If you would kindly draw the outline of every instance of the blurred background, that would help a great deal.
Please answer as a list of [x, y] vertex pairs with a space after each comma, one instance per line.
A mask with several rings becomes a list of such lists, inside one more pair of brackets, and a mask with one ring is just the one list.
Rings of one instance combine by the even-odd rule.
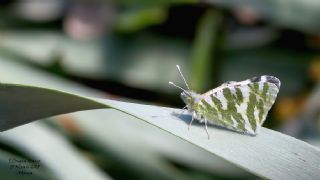
[[[241, 1], [225, 0], [162, 0], [154, 1], [98, 0], [94, 1], [76, 0], [0, 0], [0, 81], [5, 82], [31, 84], [64, 89], [92, 96], [180, 108], [184, 106], [179, 95], [180, 91], [168, 85], [168, 80], [184, 86], [174, 65], [179, 64], [189, 84], [196, 92], [203, 93], [227, 81], [238, 81], [266, 74], [278, 77], [282, 83], [281, 90], [275, 105], [272, 109], [264, 126], [298, 138], [314, 145], [320, 146], [319, 132], [320, 126], [320, 0], [245, 0]], [[246, 179], [256, 179], [255, 176], [227, 162], [137, 119], [112, 110], [96, 110], [59, 116], [36, 122], [10, 130], [0, 138], [0, 176], [9, 179], [72, 179], [76, 177], [84, 179]], [[33, 176], [18, 176], [8, 168], [8, 158], [41, 159], [41, 168], [33, 171]]]

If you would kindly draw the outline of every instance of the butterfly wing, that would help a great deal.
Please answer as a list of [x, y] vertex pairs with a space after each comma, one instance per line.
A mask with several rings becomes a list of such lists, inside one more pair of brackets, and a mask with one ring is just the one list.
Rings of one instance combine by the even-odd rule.
[[244, 81], [238, 82], [228, 85], [224, 85], [217, 88], [213, 91], [203, 94], [203, 98], [197, 103], [197, 114], [207, 119], [208, 123], [214, 124], [220, 126], [236, 131], [252, 135], [256, 135], [259, 129], [265, 120], [268, 113], [274, 103], [280, 88], [280, 80], [271, 76], [261, 76], [261, 77], [249, 79]]

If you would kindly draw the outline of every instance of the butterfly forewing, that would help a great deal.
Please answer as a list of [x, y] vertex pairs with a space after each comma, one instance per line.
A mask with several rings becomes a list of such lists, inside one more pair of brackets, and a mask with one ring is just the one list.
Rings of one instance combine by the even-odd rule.
[[[202, 98], [196, 105], [196, 111], [198, 115], [207, 119], [209, 123], [224, 127], [236, 131], [248, 134], [255, 135], [265, 120], [268, 112], [274, 103], [279, 91], [280, 81], [276, 78], [269, 76], [261, 76], [261, 77], [235, 83], [217, 88], [204, 94]], [[277, 82], [270, 81], [272, 80], [277, 81]]]

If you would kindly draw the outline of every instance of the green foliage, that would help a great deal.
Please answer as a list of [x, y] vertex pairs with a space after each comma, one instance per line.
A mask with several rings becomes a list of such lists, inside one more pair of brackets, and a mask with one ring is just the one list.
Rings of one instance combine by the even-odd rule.
[[[8, 158], [40, 159], [43, 169], [35, 171], [33, 176], [22, 177], [28, 179], [122, 179], [253, 179], [261, 178], [280, 179], [313, 179], [319, 176], [319, 150], [299, 140], [265, 128], [255, 137], [238, 134], [212, 126], [209, 131], [212, 139], [208, 141], [202, 124], [197, 123], [187, 132], [190, 116], [179, 117], [172, 113], [180, 110], [156, 106], [102, 99], [108, 97], [127, 101], [154, 104], [179, 107], [182, 103], [178, 97], [178, 92], [169, 86], [168, 81], [183, 84], [174, 67], [179, 64], [193, 90], [202, 93], [226, 81], [237, 81], [264, 74], [278, 76], [283, 83], [276, 104], [268, 116], [265, 126], [275, 125], [280, 130], [318, 146], [319, 122], [319, 88], [310, 93], [318, 73], [319, 81], [319, 66], [309, 64], [311, 60], [319, 61], [319, 0], [250, 0], [244, 1], [222, 0], [184, 0], [134, 1], [122, 0], [114, 1], [96, 0], [92, 1], [76, 1], [66, 4], [61, 1], [42, 2], [32, 1], [25, 3], [6, 1], [1, 4], [0, 36], [0, 129], [4, 131], [0, 137], [0, 179], [22, 179], [8, 168]], [[310, 92], [309, 100], [304, 108], [300, 108]], [[74, 82], [75, 80], [97, 89], [91, 89]], [[284, 113], [293, 117], [294, 121], [280, 116]], [[82, 111], [65, 115], [51, 116], [75, 111]], [[280, 128], [284, 124], [288, 125], [287, 131]]]
[[[295, 178], [302, 179], [313, 179], [319, 176], [319, 168], [318, 163], [320, 159], [320, 151], [316, 148], [301, 141], [274, 131], [263, 128], [258, 136], [254, 137], [239, 134], [222, 129], [211, 127], [209, 131], [213, 138], [208, 140], [202, 126], [193, 126], [190, 132], [187, 131], [188, 117], [178, 118], [175, 114], [180, 111], [176, 109], [148, 105], [144, 105], [97, 98], [92, 98], [51, 89], [19, 85], [3, 84], [0, 91], [1, 109], [7, 109], [1, 113], [1, 130], [6, 130], [32, 121], [39, 118], [43, 118], [61, 113], [71, 112], [81, 110], [101, 108], [112, 108], [128, 114], [160, 128], [199, 147], [232, 163], [260, 177], [271, 179], [291, 179]], [[48, 104], [48, 98], [52, 103]], [[35, 104], [37, 106], [43, 108], [35, 108]], [[112, 119], [105, 119], [111, 122]], [[14, 114], [9, 112], [15, 112]]]
[[215, 78], [210, 76], [216, 70], [215, 66], [216, 66], [219, 50], [220, 50], [219, 43], [222, 37], [221, 29], [220, 29], [223, 22], [221, 13], [217, 11], [208, 10], [201, 19], [199, 23], [193, 48], [191, 63], [191, 74], [192, 74], [190, 82], [191, 88], [199, 92], [202, 92], [208, 89], [210, 84], [209, 82], [212, 82], [216, 80]]

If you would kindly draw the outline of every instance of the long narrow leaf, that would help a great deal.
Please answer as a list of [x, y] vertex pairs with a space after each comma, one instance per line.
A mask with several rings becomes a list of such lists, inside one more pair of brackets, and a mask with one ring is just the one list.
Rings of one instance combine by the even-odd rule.
[[315, 179], [320, 176], [320, 153], [319, 149], [299, 140], [262, 127], [260, 134], [255, 137], [247, 136], [214, 127], [208, 128], [212, 138], [208, 140], [202, 125], [199, 124], [192, 127], [190, 131], [187, 131], [187, 124], [190, 119], [188, 115], [179, 118], [174, 114], [180, 110], [176, 109], [148, 105], [144, 105], [96, 98], [91, 98], [51, 89], [19, 85], [6, 84], [0, 86], [0, 109], [1, 117], [0, 130], [6, 130], [30, 122], [37, 119], [59, 114], [82, 110], [86, 110], [100, 108], [113, 108], [136, 117], [156, 126], [208, 151], [229, 161], [261, 177], [275, 179]]

